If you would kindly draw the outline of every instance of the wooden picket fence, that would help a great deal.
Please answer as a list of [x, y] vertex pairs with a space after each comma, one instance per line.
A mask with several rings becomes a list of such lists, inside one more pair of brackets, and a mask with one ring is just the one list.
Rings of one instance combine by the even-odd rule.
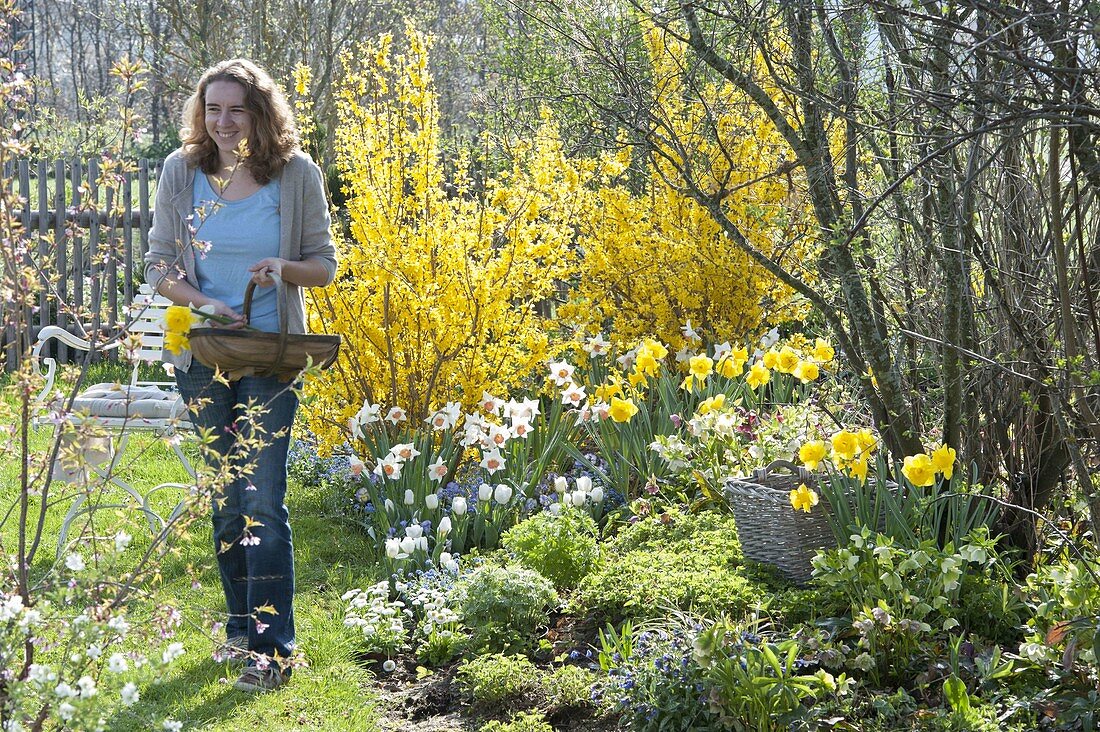
[[[143, 279], [143, 257], [148, 248], [148, 237], [153, 211], [151, 198], [162, 161], [141, 159], [135, 172], [127, 172], [107, 186], [100, 184], [101, 163], [96, 159], [44, 160], [22, 159], [4, 167], [3, 177], [25, 203], [17, 214], [31, 242], [29, 256], [53, 272], [49, 282], [43, 281], [35, 311], [31, 313], [31, 341], [46, 325], [57, 325], [78, 333], [87, 328], [115, 328], [126, 316], [126, 308]], [[13, 370], [21, 357], [18, 334], [10, 328], [4, 333], [6, 369]], [[83, 314], [82, 323], [75, 323], [77, 313]]]

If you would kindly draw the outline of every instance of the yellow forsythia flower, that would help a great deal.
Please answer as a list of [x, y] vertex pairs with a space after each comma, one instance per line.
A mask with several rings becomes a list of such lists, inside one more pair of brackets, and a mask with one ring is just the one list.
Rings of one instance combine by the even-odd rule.
[[803, 383], [808, 383], [817, 379], [819, 375], [819, 368], [817, 364], [811, 361], [799, 361], [792, 373], [797, 378]]
[[194, 317], [190, 308], [186, 306], [174, 305], [167, 307], [164, 316], [165, 330], [179, 334], [185, 334], [189, 332], [194, 320]]
[[801, 360], [798, 353], [789, 346], [784, 346], [778, 354], [775, 367], [780, 373], [791, 374]]
[[830, 362], [835, 356], [835, 351], [827, 342], [820, 338], [817, 338], [811, 355], [814, 359], [822, 364]]
[[616, 422], [624, 423], [629, 421], [638, 411], [638, 407], [630, 400], [613, 397], [610, 403], [609, 416]]
[[824, 441], [817, 440], [804, 443], [799, 449], [798, 455], [800, 460], [805, 464], [808, 469], [815, 470], [826, 455], [826, 447]]
[[927, 487], [934, 484], [936, 471], [933, 465], [932, 460], [928, 455], [923, 453], [913, 456], [909, 456], [904, 459], [902, 471], [904, 476], [915, 486], [920, 487]]
[[834, 453], [845, 460], [853, 460], [859, 450], [859, 445], [857, 435], [847, 430], [842, 430], [831, 437], [831, 442]]
[[800, 484], [796, 490], [792, 490], [789, 495], [791, 504], [795, 510], [802, 510], [808, 514], [819, 501], [818, 493], [810, 489], [804, 484]]
[[770, 381], [771, 374], [767, 367], [760, 363], [754, 363], [745, 379], [746, 383], [752, 388], [756, 389], [762, 387]]
[[953, 475], [954, 466], [956, 459], [956, 450], [944, 444], [937, 448], [931, 453], [930, 458], [934, 471], [943, 474], [945, 479], [951, 479]]

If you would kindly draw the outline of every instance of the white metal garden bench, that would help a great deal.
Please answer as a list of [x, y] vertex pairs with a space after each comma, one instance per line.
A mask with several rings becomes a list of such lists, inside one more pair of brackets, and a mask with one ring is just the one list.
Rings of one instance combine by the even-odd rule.
[[[149, 285], [142, 285], [130, 306], [130, 333], [138, 336], [137, 347], [130, 355], [134, 365], [129, 384], [95, 384], [81, 391], [66, 410], [68, 395], [56, 392], [57, 362], [53, 357], [42, 357], [42, 350], [52, 338], [78, 351], [88, 352], [92, 347], [90, 342], [56, 326], [48, 326], [42, 329], [32, 350], [33, 366], [45, 376], [46, 384], [37, 397], [40, 409], [34, 421], [35, 426], [65, 422], [76, 425], [95, 424], [110, 435], [105, 451], [98, 454], [95, 445], [82, 445], [86, 466], [101, 479], [121, 488], [135, 500], [155, 534], [182, 511], [183, 501], [178, 505], [166, 521], [150, 508], [149, 498], [157, 491], [165, 488], [193, 489], [193, 485], [166, 483], [142, 493], [119, 477], [118, 470], [130, 437], [136, 431], [145, 431], [164, 438], [192, 479], [196, 479], [196, 471], [180, 446], [180, 436], [193, 430], [185, 403], [170, 381], [142, 381], [139, 370], [143, 363], [160, 363], [163, 341], [163, 316], [171, 301], [153, 292]], [[83, 507], [89, 496], [88, 491], [81, 491], [67, 512], [58, 537], [58, 554], [64, 550], [71, 524], [76, 517], [88, 509]], [[71, 477], [60, 465], [54, 465], [54, 476]], [[106, 346], [96, 346], [101, 350], [118, 349], [124, 342], [116, 341]]]

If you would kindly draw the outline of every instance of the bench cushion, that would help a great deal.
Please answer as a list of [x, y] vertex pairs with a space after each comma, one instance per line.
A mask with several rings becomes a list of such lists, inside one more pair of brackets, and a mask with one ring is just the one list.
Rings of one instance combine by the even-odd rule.
[[152, 386], [109, 384], [95, 384], [85, 390], [74, 399], [72, 406], [74, 412], [96, 417], [125, 418], [137, 418], [154, 420], [183, 418], [187, 412], [181, 395]]

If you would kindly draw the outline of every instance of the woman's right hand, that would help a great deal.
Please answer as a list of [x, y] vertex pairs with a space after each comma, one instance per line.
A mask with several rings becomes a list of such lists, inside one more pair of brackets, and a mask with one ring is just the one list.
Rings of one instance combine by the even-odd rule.
[[214, 315], [227, 318], [233, 321], [223, 324], [218, 324], [218, 327], [222, 327], [230, 329], [238, 329], [244, 327], [246, 324], [244, 316], [234, 310], [222, 301], [210, 298], [199, 307], [204, 310], [211, 310]]

